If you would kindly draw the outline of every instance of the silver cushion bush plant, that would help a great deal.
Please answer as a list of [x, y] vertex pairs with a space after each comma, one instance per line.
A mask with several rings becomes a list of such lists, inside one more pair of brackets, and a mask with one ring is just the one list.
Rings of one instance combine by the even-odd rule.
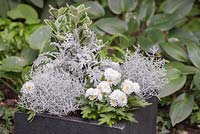
[[152, 48], [152, 52], [142, 54], [141, 49], [138, 47], [136, 47], [134, 54], [131, 54], [128, 50], [127, 52], [125, 61], [123, 65], [122, 66], [122, 73], [123, 77], [131, 80], [135, 82], [139, 83], [140, 87], [141, 87], [141, 91], [138, 95], [144, 99], [148, 99], [152, 97], [153, 96], [158, 96], [159, 91], [161, 90], [164, 85], [168, 82], [165, 76], [166, 76], [167, 71], [166, 70], [164, 67], [165, 63], [165, 60], [158, 57]]

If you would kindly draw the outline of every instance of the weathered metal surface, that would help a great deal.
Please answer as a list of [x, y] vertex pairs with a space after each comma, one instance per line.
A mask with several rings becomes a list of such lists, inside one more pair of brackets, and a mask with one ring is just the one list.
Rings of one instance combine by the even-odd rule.
[[84, 119], [77, 117], [61, 117], [53, 116], [45, 114], [38, 114], [30, 124], [27, 120], [27, 114], [23, 113], [16, 113], [15, 116], [14, 134], [156, 134], [156, 127], [157, 105], [157, 99], [155, 98], [148, 100], [154, 104], [152, 105], [141, 109], [135, 114], [136, 118], [139, 122], [138, 124], [134, 123], [121, 122], [117, 124], [112, 127], [109, 127], [105, 125], [98, 125], [97, 121], [85, 120]]

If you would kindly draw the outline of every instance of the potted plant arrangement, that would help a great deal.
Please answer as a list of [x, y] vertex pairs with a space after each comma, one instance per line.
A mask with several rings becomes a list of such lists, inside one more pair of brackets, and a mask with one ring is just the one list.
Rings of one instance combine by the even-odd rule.
[[53, 32], [51, 43], [55, 48], [55, 51], [40, 54], [33, 64], [29, 77], [27, 77], [27, 82], [23, 85], [19, 102], [19, 106], [31, 111], [30, 113], [37, 113], [31, 122], [27, 120], [28, 116], [25, 112], [17, 112], [15, 115], [15, 125], [14, 134], [84, 134], [88, 133], [103, 134], [156, 134], [157, 95], [159, 91], [167, 81], [165, 77], [166, 71], [164, 68], [165, 61], [156, 56], [155, 48], [149, 53], [142, 53], [139, 47], [135, 47], [134, 53], [128, 50], [123, 63], [117, 63], [108, 58], [102, 58], [99, 56], [101, 51], [105, 46], [103, 42], [97, 38], [96, 34], [89, 28], [91, 22], [87, 14], [87, 8], [83, 5], [76, 7], [68, 5], [59, 9], [50, 7], [51, 19], [44, 21], [49, 25]]

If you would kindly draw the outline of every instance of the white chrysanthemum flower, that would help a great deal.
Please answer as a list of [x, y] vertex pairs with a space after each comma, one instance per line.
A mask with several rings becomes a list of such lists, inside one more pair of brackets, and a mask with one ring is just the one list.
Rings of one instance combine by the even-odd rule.
[[119, 106], [119, 107], [123, 107], [127, 105], [127, 98], [126, 94], [121, 91], [117, 89], [118, 90], [114, 90], [109, 96], [110, 100], [110, 105], [114, 107]]
[[138, 83], [133, 83], [131, 80], [127, 79], [122, 83], [121, 87], [123, 92], [127, 94], [128, 95], [132, 94], [133, 92], [138, 93], [140, 92], [140, 87]]
[[110, 101], [110, 105], [113, 107], [117, 107], [118, 105], [117, 100], [111, 99]]
[[97, 89], [98, 89], [102, 92], [100, 93], [110, 94], [111, 92], [111, 88], [109, 82], [105, 81], [101, 81], [103, 82], [99, 83], [99, 85], [97, 85]]
[[97, 99], [101, 101], [102, 99], [102, 95], [100, 91], [100, 90], [92, 88], [90, 88], [86, 90], [85, 97], [89, 99], [89, 100], [93, 100]]
[[141, 92], [140, 86], [139, 83], [133, 83], [133, 89], [136, 94], [140, 94]]
[[21, 93], [30, 94], [34, 92], [34, 90], [35, 86], [33, 82], [29, 81], [25, 83], [24, 82], [24, 86], [23, 84], [21, 91], [23, 92]]
[[106, 80], [112, 85], [113, 83], [113, 85], [117, 85], [121, 80], [121, 73], [118, 72], [118, 71], [111, 69], [113, 68], [109, 68], [105, 70], [104, 75]]

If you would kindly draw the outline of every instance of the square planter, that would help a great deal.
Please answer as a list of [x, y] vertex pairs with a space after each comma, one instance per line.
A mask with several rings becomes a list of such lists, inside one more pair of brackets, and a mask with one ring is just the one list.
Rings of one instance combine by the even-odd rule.
[[156, 134], [156, 127], [157, 105], [157, 98], [153, 98], [148, 101], [153, 103], [153, 104], [145, 108], [141, 108], [136, 114], [136, 118], [139, 122], [138, 124], [136, 123], [120, 122], [112, 127], [109, 127], [105, 125], [98, 125], [98, 121], [86, 120], [79, 117], [75, 117], [71, 116], [67, 117], [63, 117], [53, 116], [45, 114], [37, 114], [32, 122], [30, 124], [27, 120], [27, 116], [28, 117], [26, 113], [19, 113], [19, 112], [15, 114], [14, 123], [15, 123], [14, 128], [14, 134]]

